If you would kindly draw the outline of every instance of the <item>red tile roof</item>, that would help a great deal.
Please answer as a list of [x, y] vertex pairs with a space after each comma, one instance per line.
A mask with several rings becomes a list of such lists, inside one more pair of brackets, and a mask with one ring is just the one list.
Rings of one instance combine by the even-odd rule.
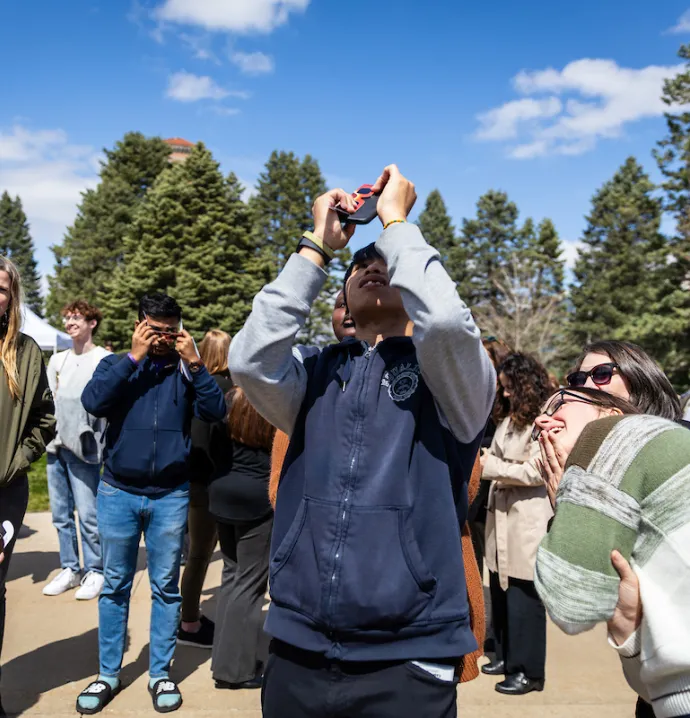
[[164, 142], [172, 146], [194, 147], [194, 143], [188, 141], [182, 138], [177, 137], [175, 138], [169, 138], [164, 140]]

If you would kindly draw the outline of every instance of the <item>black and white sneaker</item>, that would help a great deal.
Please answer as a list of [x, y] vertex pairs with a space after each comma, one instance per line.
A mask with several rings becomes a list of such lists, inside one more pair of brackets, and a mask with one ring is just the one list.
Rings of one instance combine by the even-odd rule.
[[189, 632], [182, 629], [181, 624], [178, 629], [177, 638], [177, 644], [209, 649], [213, 646], [215, 623], [211, 620], [202, 615], [200, 618], [201, 626], [197, 632]]

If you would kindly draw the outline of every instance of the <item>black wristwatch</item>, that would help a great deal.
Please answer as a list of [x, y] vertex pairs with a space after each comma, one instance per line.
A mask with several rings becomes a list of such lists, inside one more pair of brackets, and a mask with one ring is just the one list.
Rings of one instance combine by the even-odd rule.
[[204, 365], [203, 361], [200, 358], [199, 360], [192, 362], [189, 363], [188, 366], [191, 373], [197, 373]]
[[324, 251], [322, 247], [319, 247], [316, 243], [305, 237], [303, 237], [300, 241], [297, 248], [298, 253], [301, 247], [306, 247], [311, 249], [319, 253], [323, 257], [325, 265], [329, 264], [332, 258]]

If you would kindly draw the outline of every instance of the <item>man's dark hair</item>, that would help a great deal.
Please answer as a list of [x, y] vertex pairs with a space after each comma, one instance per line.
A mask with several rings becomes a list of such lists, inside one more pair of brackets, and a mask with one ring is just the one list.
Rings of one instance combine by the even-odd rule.
[[376, 250], [375, 243], [370, 243], [370, 244], [356, 251], [350, 264], [344, 276], [343, 291], [345, 295], [345, 300], [347, 304], [347, 294], [346, 292], [347, 282], [353, 271], [355, 266], [367, 261], [382, 257], [380, 253]]
[[138, 316], [140, 321], [144, 320], [146, 316], [162, 318], [173, 317], [178, 320], [181, 319], [182, 313], [180, 306], [172, 297], [162, 293], [155, 293], [142, 296], [139, 302]]
[[579, 370], [588, 353], [606, 354], [618, 365], [620, 373], [628, 382], [630, 393], [630, 402], [642, 412], [676, 421], [682, 417], [680, 400], [669, 380], [660, 368], [642, 348], [629, 342], [610, 340], [593, 342], [584, 348], [576, 364], [576, 370]]

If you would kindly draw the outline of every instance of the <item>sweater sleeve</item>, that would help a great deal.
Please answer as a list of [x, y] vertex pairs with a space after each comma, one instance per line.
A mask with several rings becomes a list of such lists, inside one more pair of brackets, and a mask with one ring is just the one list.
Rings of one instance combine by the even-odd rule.
[[386, 260], [391, 286], [399, 289], [405, 310], [414, 325], [412, 339], [415, 346], [422, 375], [454, 436], [460, 441], [466, 443], [474, 440], [483, 430], [494, 402], [496, 379], [494, 367], [482, 344], [479, 330], [469, 309], [458, 294], [456, 286], [441, 263], [439, 252], [425, 241], [418, 227], [412, 224], [393, 224], [382, 233], [376, 243], [376, 248]]
[[613, 615], [618, 598], [619, 578], [610, 561], [611, 552], [616, 549], [629, 561], [638, 534], [628, 518], [635, 513], [635, 503], [633, 499], [604, 480], [575, 465], [566, 470], [559, 489], [555, 516], [548, 532], [538, 548], [535, 570], [535, 586], [551, 618], [565, 633], [574, 634], [588, 630], [598, 623], [608, 621]]
[[295, 337], [308, 318], [312, 304], [318, 295], [327, 277], [323, 270], [301, 255], [293, 254], [276, 280], [264, 286], [254, 299], [251, 313], [240, 332], [233, 338], [229, 353], [229, 368], [234, 381], [244, 390], [250, 402], [269, 423], [287, 433], [291, 433], [306, 392], [307, 382], [307, 371], [304, 365], [304, 348], [293, 347]]

